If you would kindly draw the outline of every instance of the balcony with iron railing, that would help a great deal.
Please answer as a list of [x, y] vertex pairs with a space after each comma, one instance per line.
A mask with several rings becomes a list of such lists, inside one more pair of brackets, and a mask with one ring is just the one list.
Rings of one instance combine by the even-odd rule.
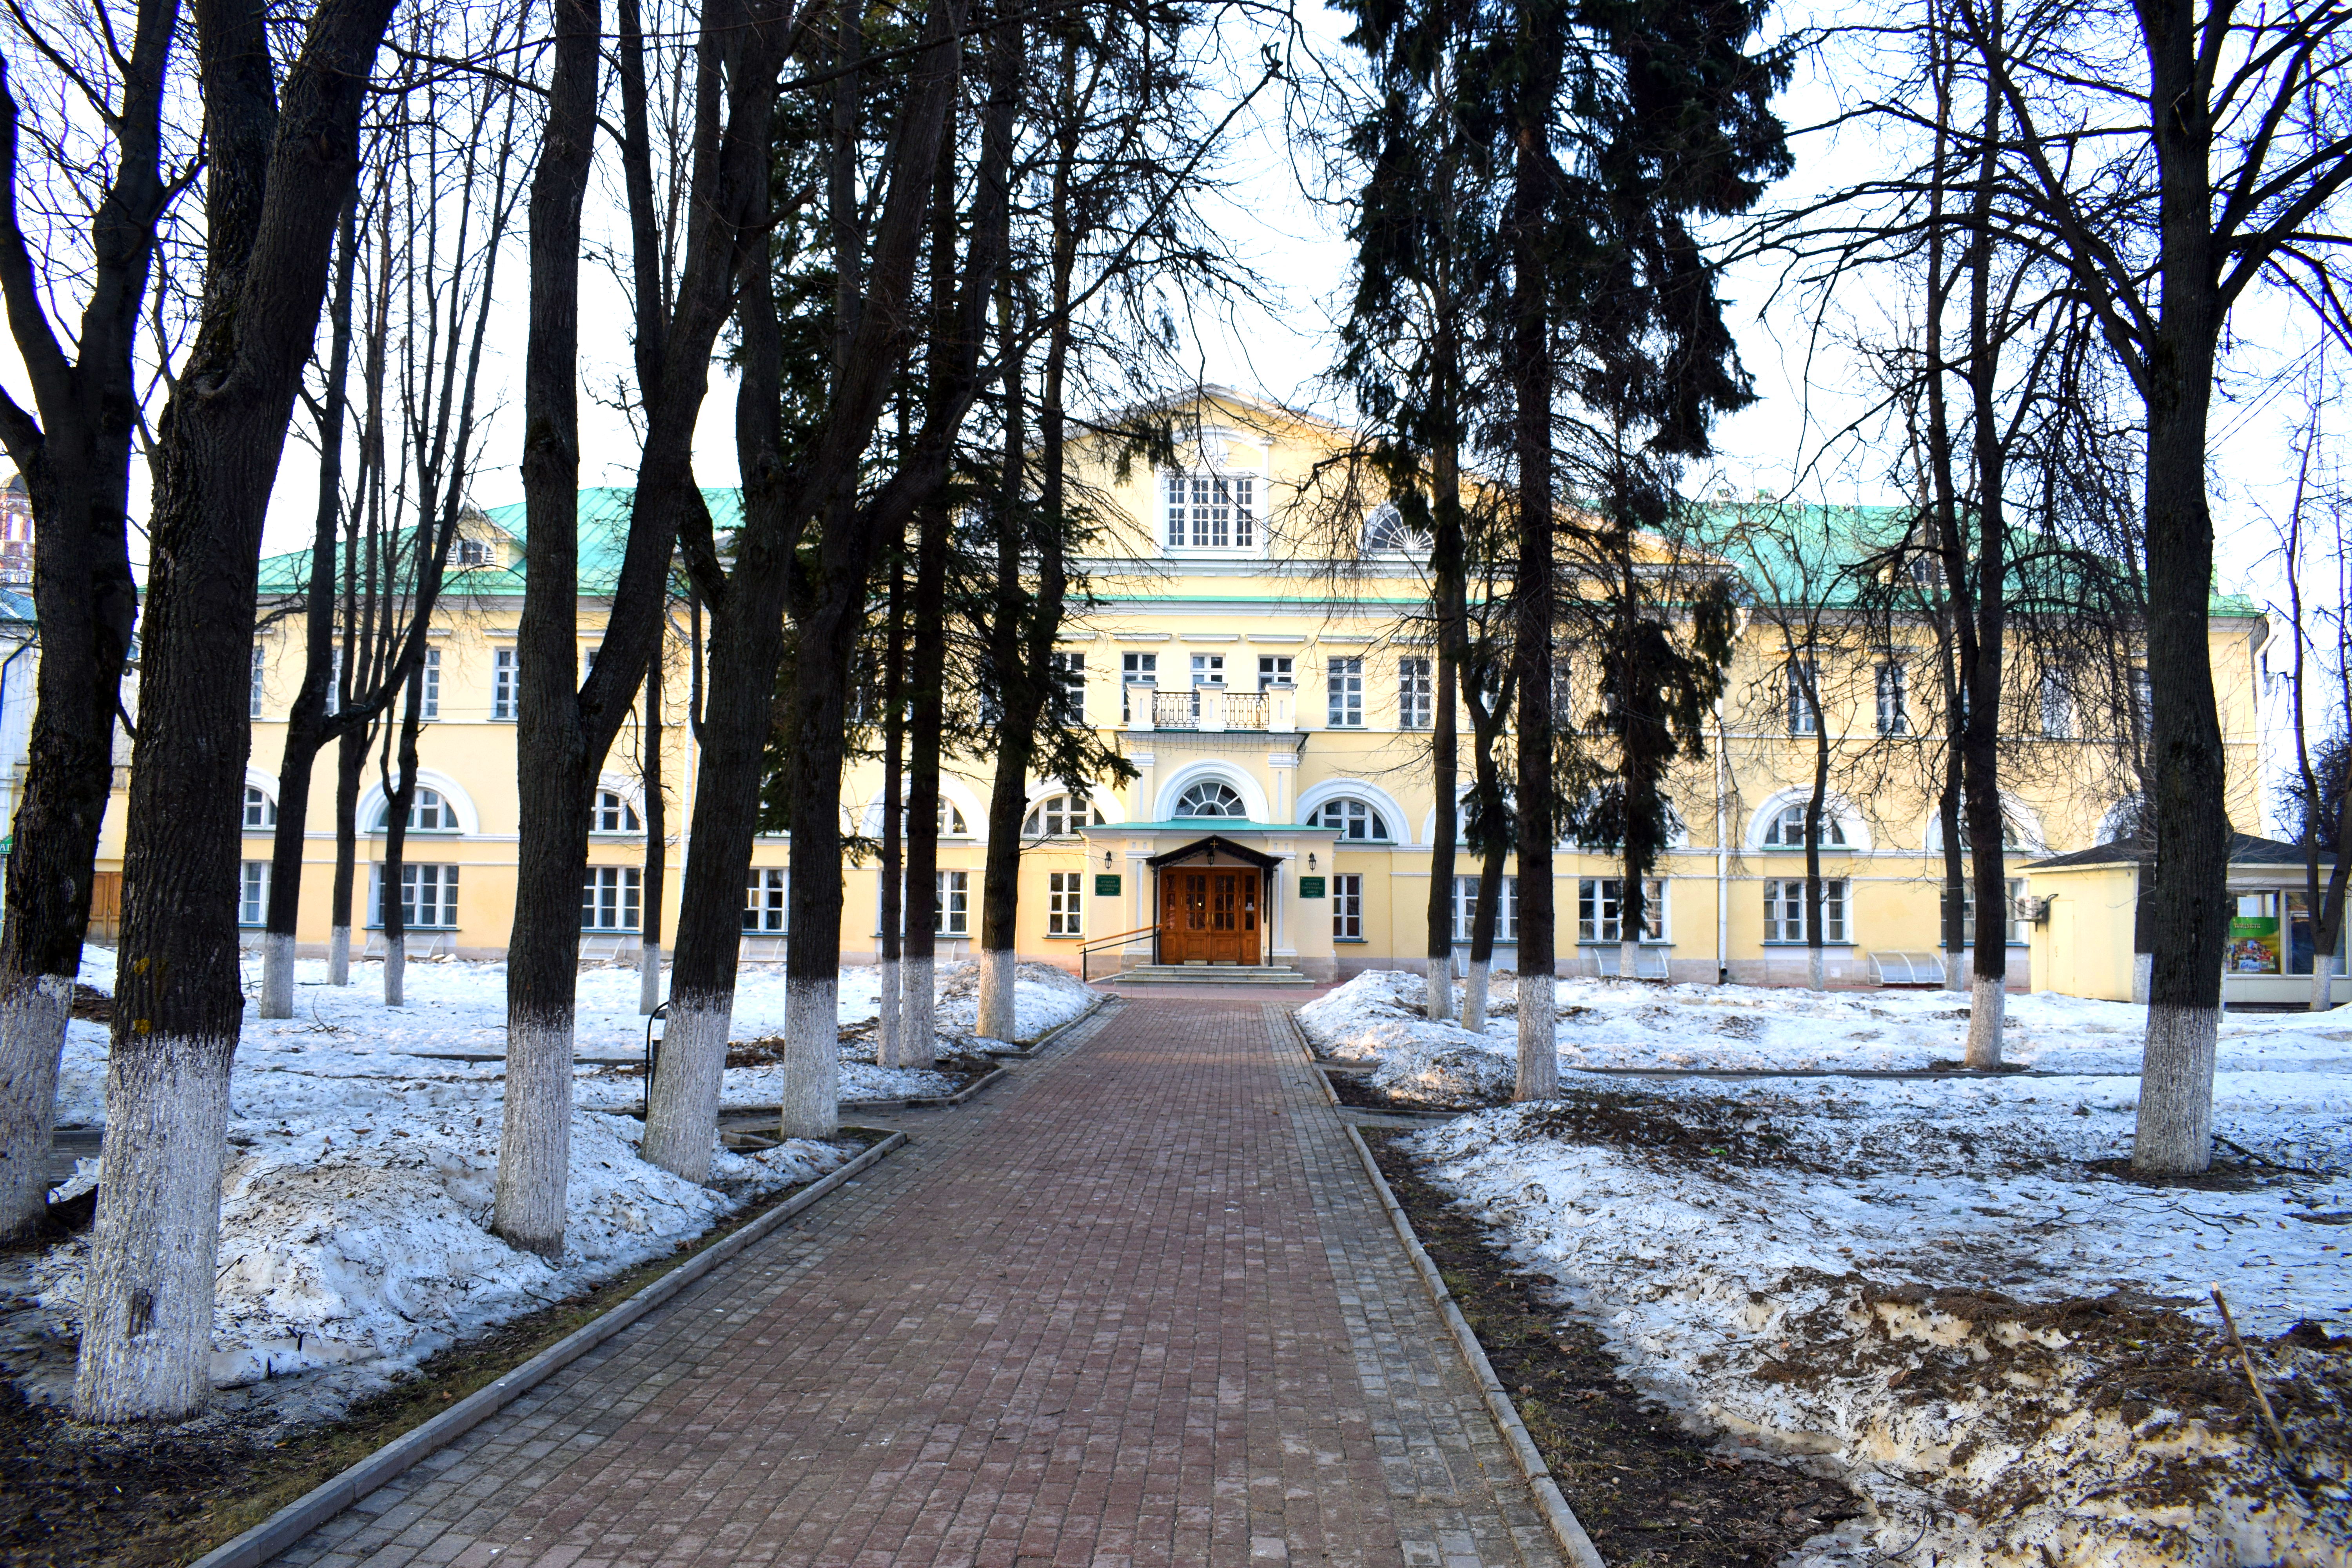
[[1134, 731], [1203, 732], [1289, 731], [1295, 726], [1295, 689], [1275, 687], [1262, 691], [1235, 691], [1207, 685], [1165, 692], [1145, 684], [1129, 684], [1127, 694], [1128, 728]]

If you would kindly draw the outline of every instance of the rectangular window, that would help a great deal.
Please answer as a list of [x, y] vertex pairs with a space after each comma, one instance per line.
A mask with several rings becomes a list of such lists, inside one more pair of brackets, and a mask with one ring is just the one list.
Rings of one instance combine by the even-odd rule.
[[265, 678], [265, 650], [257, 643], [251, 650], [248, 711], [249, 717], [259, 718], [263, 714]]
[[[2026, 924], [2020, 912], [2026, 884], [2021, 878], [2005, 881], [2006, 910], [2004, 940], [2006, 945], [2021, 946], [2028, 942]], [[1973, 877], [1963, 880], [1963, 944], [1973, 947], [1977, 940], [1977, 921]]]
[[2066, 670], [2053, 669], [2042, 672], [2039, 684], [2039, 706], [2042, 734], [2047, 739], [2070, 739], [2074, 731], [2074, 707], [2073, 682]]
[[1789, 735], [1811, 737], [1817, 732], [1815, 704], [1819, 693], [1817, 663], [1812, 658], [1790, 659], [1787, 667], [1787, 721]]
[[942, 870], [936, 873], [938, 889], [934, 931], [936, 935], [955, 936], [968, 935], [970, 930], [969, 872], [958, 870]]
[[[1121, 718], [1123, 723], [1132, 721], [1131, 700], [1127, 689], [1134, 685], [1156, 686], [1156, 654], [1149, 653], [1127, 652], [1122, 655]], [[1143, 700], [1148, 707], [1150, 699], [1147, 697]]]
[[419, 709], [421, 718], [425, 721], [436, 721], [439, 715], [441, 675], [441, 650], [428, 648], [424, 656]]
[[1432, 660], [1425, 658], [1406, 657], [1399, 660], [1399, 728], [1404, 730], [1425, 730], [1433, 727], [1434, 688]]
[[325, 695], [325, 711], [331, 716], [339, 712], [343, 679], [344, 661], [343, 649], [339, 646], [331, 648], [331, 663]]
[[1254, 477], [1171, 473], [1166, 479], [1167, 524], [1165, 537], [1170, 547], [1197, 549], [1250, 549], [1255, 547], [1255, 496]]
[[2132, 703], [2137, 722], [2138, 738], [2145, 742], [2152, 732], [2153, 705], [2152, 688], [2148, 672], [2145, 667], [2134, 667], [2131, 672]]
[[1223, 686], [1224, 682], [1224, 656], [1213, 654], [1193, 654], [1189, 660], [1193, 686]]
[[[1480, 878], [1474, 876], [1454, 878], [1453, 902], [1453, 940], [1460, 943], [1472, 941]], [[1496, 913], [1496, 942], [1516, 942], [1518, 898], [1517, 879], [1514, 876], [1503, 877]]]
[[1362, 659], [1359, 658], [1335, 658], [1328, 660], [1327, 668], [1328, 713], [1328, 723], [1334, 728], [1358, 728], [1363, 725], [1363, 686]]
[[268, 860], [241, 862], [239, 894], [238, 922], [241, 926], [260, 927], [267, 921], [272, 866]]
[[1294, 676], [1295, 661], [1293, 656], [1259, 656], [1257, 660], [1258, 686], [1260, 691], [1279, 688], [1290, 688], [1295, 684]]
[[457, 544], [457, 563], [461, 568], [479, 568], [492, 564], [492, 547], [487, 541], [461, 540]]
[[[1804, 879], [1774, 879], [1765, 880], [1765, 942], [1800, 943], [1807, 941], [1804, 921]], [[1825, 879], [1822, 883], [1823, 942], [1830, 943], [1845, 943], [1847, 884], [1844, 879]]]
[[[459, 867], [453, 865], [403, 865], [401, 868], [401, 905], [404, 930], [453, 929], [457, 925], [457, 904]], [[375, 892], [373, 901], [376, 926], [383, 926], [389, 911], [382, 864], [374, 867]]]
[[1049, 652], [1049, 675], [1057, 701], [1059, 717], [1068, 725], [1083, 725], [1085, 721], [1085, 655], [1081, 652]]
[[1581, 721], [1577, 711], [1572, 649], [1555, 647], [1549, 671], [1551, 716], [1555, 728], [1573, 730], [1580, 727]]
[[1048, 872], [1047, 936], [1076, 937], [1083, 934], [1082, 900], [1085, 873], [1077, 871]]
[[517, 718], [519, 699], [518, 651], [513, 649], [498, 649], [493, 655], [493, 679], [490, 717], [495, 721], [512, 721]]
[[746, 901], [742, 918], [742, 929], [746, 933], [782, 934], [787, 930], [787, 871], [779, 868], [753, 868], [748, 872]]
[[634, 931], [639, 925], [642, 870], [634, 867], [589, 867], [583, 884], [582, 930], [593, 931]]
[[[1622, 942], [1622, 879], [1583, 879], [1580, 880], [1578, 942], [1601, 943]], [[1664, 879], [1644, 879], [1645, 903], [1641, 941], [1655, 942], [1666, 940], [1666, 893]]]
[[1911, 733], [1907, 712], [1907, 679], [1905, 665], [1889, 659], [1877, 665], [1875, 672], [1876, 729], [1880, 736], [1898, 736]]
[[1331, 879], [1331, 895], [1333, 917], [1333, 933], [1335, 940], [1356, 941], [1363, 939], [1362, 903], [1362, 875], [1351, 873], [1336, 875]]

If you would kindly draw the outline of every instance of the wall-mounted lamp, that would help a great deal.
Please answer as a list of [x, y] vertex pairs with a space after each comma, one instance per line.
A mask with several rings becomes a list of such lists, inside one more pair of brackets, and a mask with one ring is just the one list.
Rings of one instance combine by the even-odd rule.
[[1106, 849], [1104, 859], [1106, 869], [1109, 869], [1114, 864], [1113, 853]]
[[1315, 853], [1310, 851], [1307, 857], [1307, 861], [1310, 871], [1316, 868], [1317, 859]]

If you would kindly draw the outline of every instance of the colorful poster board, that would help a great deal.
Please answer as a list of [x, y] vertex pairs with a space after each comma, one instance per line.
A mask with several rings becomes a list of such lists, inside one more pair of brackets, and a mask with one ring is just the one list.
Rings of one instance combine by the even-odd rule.
[[2277, 974], [2282, 973], [2283, 944], [2280, 921], [2274, 916], [2252, 917], [2240, 915], [2231, 918], [2228, 931], [2225, 963], [2226, 973], [2243, 974]]

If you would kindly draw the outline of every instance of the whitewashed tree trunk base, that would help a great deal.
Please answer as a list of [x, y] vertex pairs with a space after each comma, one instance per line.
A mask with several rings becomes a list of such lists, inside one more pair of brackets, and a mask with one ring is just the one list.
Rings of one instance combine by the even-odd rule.
[[907, 959], [901, 964], [900, 1067], [926, 1070], [936, 1065], [936, 1021], [935, 960], [930, 958]]
[[661, 999], [662, 947], [657, 943], [641, 944], [639, 958], [639, 973], [640, 985], [639, 1008], [641, 1016], [650, 1016], [659, 1006]]
[[13, 1235], [45, 1214], [47, 1184], [41, 1173], [53, 1140], [57, 1085], [74, 982], [65, 975], [40, 975], [28, 980], [0, 1002], [0, 1083], [7, 1090], [0, 1096], [0, 1235]]
[[75, 1415], [94, 1423], [181, 1419], [200, 1409], [208, 1396], [221, 1178], [229, 1109], [229, 1065], [236, 1041], [151, 1036], [131, 1051], [117, 1050], [110, 1058], [107, 1086], [106, 1173], [100, 1189], [83, 1296], [84, 1318], [74, 1398]]
[[786, 1043], [780, 1121], [781, 1137], [833, 1138], [838, 1131], [838, 1028], [837, 980], [815, 982], [789, 979], [786, 1002]]
[[1964, 953], [1958, 950], [1947, 951], [1944, 962], [1945, 978], [1944, 988], [1955, 992], [1969, 989]]
[[294, 1016], [293, 1003], [296, 940], [291, 934], [266, 932], [263, 942], [263, 975], [258, 1016], [270, 1019], [287, 1019]]
[[1455, 1017], [1455, 1003], [1451, 958], [1431, 958], [1426, 964], [1426, 1017], [1433, 1022], [1448, 1022]]
[[880, 961], [877, 998], [877, 1065], [888, 1069], [901, 1067], [901, 1034], [900, 960], [889, 959]]
[[331, 985], [341, 986], [351, 984], [351, 931], [348, 926], [332, 928], [330, 938], [327, 981]]
[[1995, 1068], [2002, 1063], [2002, 1030], [2005, 1019], [2006, 987], [2003, 979], [1971, 973], [1971, 981], [1969, 1025], [1963, 1063], [1970, 1068]]
[[1486, 1027], [1489, 994], [1490, 963], [1474, 961], [1468, 966], [1464, 985], [1462, 1017], [1464, 1029], [1475, 1033], [1484, 1033]]
[[2152, 992], [2153, 954], [2148, 952], [2135, 953], [2132, 1000], [2135, 1004], [2144, 1005], [2148, 1004]]
[[1808, 948], [1808, 984], [1810, 991], [1820, 992], [1825, 990], [1825, 951], [1817, 947]]
[[562, 1255], [572, 1103], [573, 1026], [569, 1018], [514, 1022], [509, 1026], [503, 1117], [493, 1225], [494, 1232], [511, 1245], [555, 1259]]
[[983, 950], [979, 956], [979, 989], [977, 1033], [982, 1037], [1010, 1042], [1015, 1041], [1017, 1026], [1014, 1001], [1016, 953], [1011, 950]]
[[2332, 1008], [2332, 984], [2336, 962], [2332, 953], [2317, 953], [2314, 959], [2313, 988], [2309, 1006], [2310, 1011], [2326, 1011]]
[[1618, 958], [1618, 973], [1620, 977], [1631, 979], [1639, 976], [1639, 949], [1636, 943], [1629, 942], [1621, 943]]
[[1521, 973], [1517, 983], [1517, 1069], [1514, 1098], [1518, 1101], [1556, 1099], [1559, 1082], [1556, 1036], [1556, 981], [1552, 975]]
[[717, 1131], [727, 1045], [731, 1029], [731, 993], [709, 996], [673, 997], [663, 1035], [656, 1075], [649, 1086], [643, 1156], [646, 1161], [698, 1184], [708, 1179]]
[[388, 939], [384, 963], [383, 984], [384, 1005], [388, 1007], [400, 1007], [404, 1005], [405, 935], [397, 939]]
[[2220, 1009], [2149, 1005], [2132, 1164], [2135, 1171], [2145, 1174], [2195, 1174], [2210, 1167], [2212, 1138], [2212, 1093]]

